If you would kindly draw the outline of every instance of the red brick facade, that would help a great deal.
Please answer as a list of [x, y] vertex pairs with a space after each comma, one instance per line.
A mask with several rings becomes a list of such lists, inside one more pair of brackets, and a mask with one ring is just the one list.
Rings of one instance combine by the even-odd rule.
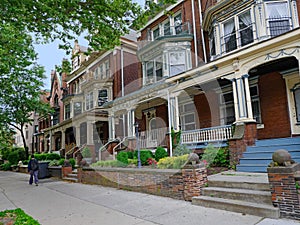
[[289, 137], [291, 133], [290, 130], [290, 122], [288, 111], [288, 105], [286, 91], [286, 87], [285, 82], [281, 74], [277, 73], [270, 73], [259, 77], [259, 92], [260, 104], [262, 116], [262, 123], [264, 124], [264, 128], [258, 130], [257, 138], [259, 139], [274, 138]]

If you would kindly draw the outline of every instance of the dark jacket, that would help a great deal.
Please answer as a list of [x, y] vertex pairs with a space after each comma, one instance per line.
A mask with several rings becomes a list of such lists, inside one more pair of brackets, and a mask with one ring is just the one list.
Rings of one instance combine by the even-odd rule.
[[28, 172], [32, 171], [31, 170], [35, 171], [39, 170], [39, 166], [38, 161], [34, 158], [30, 160], [28, 164]]

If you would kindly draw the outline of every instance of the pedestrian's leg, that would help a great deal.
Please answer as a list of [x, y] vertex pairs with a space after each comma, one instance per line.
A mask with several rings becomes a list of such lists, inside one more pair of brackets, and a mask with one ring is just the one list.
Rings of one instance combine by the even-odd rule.
[[40, 171], [36, 170], [38, 171], [34, 171], [34, 181], [37, 187], [38, 185], [38, 172]]
[[30, 175], [29, 184], [32, 185], [33, 181], [33, 171], [30, 171]]

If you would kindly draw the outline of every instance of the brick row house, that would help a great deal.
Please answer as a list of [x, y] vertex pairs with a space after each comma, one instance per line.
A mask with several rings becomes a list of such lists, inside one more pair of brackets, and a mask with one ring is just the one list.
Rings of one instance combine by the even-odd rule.
[[[103, 152], [116, 142], [132, 149], [136, 147], [133, 139], [138, 131], [140, 148], [154, 149], [158, 146], [166, 147], [172, 156], [172, 144], [170, 137], [171, 130], [181, 131], [181, 143], [197, 151], [211, 143], [217, 146], [229, 146], [232, 165], [240, 164], [237, 169], [243, 171], [264, 171], [268, 163], [261, 158], [250, 157], [248, 162], [243, 160], [251, 149], [249, 146], [256, 146], [263, 140], [272, 140], [283, 146], [287, 145], [286, 140], [299, 145], [300, 123], [300, 79], [299, 75], [300, 43], [299, 14], [300, 2], [295, 0], [254, 1], [220, 0], [221, 1], [179, 0], [174, 4], [170, 5], [162, 12], [153, 16], [143, 28], [137, 32], [137, 43], [131, 39], [121, 38], [122, 45], [110, 51], [95, 53], [86, 58], [80, 53], [74, 52], [73, 71], [63, 79], [59, 74], [62, 84], [51, 87], [51, 97], [54, 102], [56, 90], [61, 93], [65, 90], [63, 97], [58, 96], [60, 108], [60, 122], [44, 130], [44, 135], [54, 150], [64, 149], [68, 152], [72, 147], [86, 144], [91, 148], [95, 159], [103, 156], [98, 153], [99, 149]], [[293, 158], [300, 160], [299, 152], [295, 152]]]

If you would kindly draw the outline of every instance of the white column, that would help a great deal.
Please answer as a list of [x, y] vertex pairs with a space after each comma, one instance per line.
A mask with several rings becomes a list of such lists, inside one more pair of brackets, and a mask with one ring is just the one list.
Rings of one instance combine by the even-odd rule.
[[247, 108], [248, 116], [249, 119], [253, 120], [252, 104], [251, 100], [250, 89], [249, 82], [248, 78], [250, 76], [247, 74], [243, 76], [244, 80], [245, 93], [246, 97], [246, 104]]
[[[91, 122], [87, 122], [87, 143], [85, 144], [89, 145], [93, 145], [93, 140], [92, 142], [93, 136], [93, 124]], [[85, 143], [81, 143], [79, 144], [83, 144]]]
[[76, 125], [78, 126], [75, 126], [75, 134], [76, 146], [79, 146], [80, 144], [80, 125]]
[[62, 132], [61, 141], [61, 148], [64, 149], [65, 149], [65, 142], [66, 144], [65, 137], [66, 139], [65, 134], [65, 130], [64, 129], [60, 132]]
[[134, 109], [129, 109], [131, 110], [128, 110], [127, 114], [128, 118], [127, 122], [128, 132], [128, 137], [134, 136], [135, 134], [134, 124], [135, 122], [135, 113]]
[[115, 120], [113, 115], [109, 115], [109, 140], [111, 140], [115, 139]]
[[233, 92], [234, 104], [235, 115], [236, 121], [239, 121], [239, 112], [238, 101], [237, 92], [236, 85], [236, 81], [234, 78], [232, 81]]
[[177, 131], [179, 130], [179, 116], [178, 101], [178, 97], [176, 96], [174, 97], [170, 97], [170, 113], [171, 119], [170, 117], [171, 124], [171, 128], [172, 126], [174, 130]]

